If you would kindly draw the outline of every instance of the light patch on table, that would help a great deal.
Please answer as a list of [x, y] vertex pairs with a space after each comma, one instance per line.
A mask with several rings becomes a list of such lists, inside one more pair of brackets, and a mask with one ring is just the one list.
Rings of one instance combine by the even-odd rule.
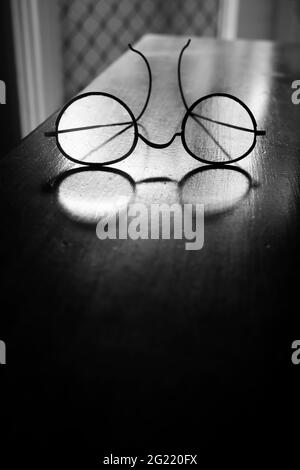
[[58, 194], [59, 203], [71, 218], [77, 221], [85, 223], [97, 223], [102, 215], [113, 215], [116, 211], [126, 209], [128, 204], [132, 198], [134, 193], [134, 188], [128, 179], [118, 174], [102, 171], [97, 171], [83, 170], [83, 171], [67, 176], [61, 183], [59, 187]]
[[208, 169], [194, 174], [186, 180], [182, 187], [182, 203], [205, 204], [205, 215], [221, 213], [231, 209], [242, 199], [246, 196], [250, 188], [250, 183], [247, 177], [242, 173], [238, 171], [227, 169]]

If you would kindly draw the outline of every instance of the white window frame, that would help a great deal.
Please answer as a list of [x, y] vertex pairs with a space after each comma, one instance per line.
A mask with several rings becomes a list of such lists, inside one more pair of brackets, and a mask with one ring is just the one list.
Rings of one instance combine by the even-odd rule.
[[238, 35], [239, 11], [240, 4], [240, 0], [220, 0], [220, 9], [218, 27], [218, 35], [221, 39], [230, 40], [236, 39]]
[[22, 138], [28, 134], [40, 124], [61, 105], [63, 97], [63, 87], [60, 44], [60, 36], [58, 16], [58, 0], [11, 0], [11, 6], [15, 56], [16, 64]]

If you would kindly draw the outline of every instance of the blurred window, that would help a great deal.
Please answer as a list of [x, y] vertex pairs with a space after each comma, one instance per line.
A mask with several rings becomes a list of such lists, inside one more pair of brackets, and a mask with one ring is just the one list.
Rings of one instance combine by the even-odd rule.
[[157, 33], [181, 35], [216, 36], [218, 31], [219, 0], [60, 0], [60, 16], [63, 45], [62, 52], [63, 56], [64, 92], [66, 100], [78, 92], [127, 49], [128, 43], [134, 43], [143, 35], [147, 33]]

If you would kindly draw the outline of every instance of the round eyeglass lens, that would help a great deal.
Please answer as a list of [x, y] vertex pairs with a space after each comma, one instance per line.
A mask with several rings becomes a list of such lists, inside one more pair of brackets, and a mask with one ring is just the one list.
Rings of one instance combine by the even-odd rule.
[[254, 123], [248, 111], [238, 102], [234, 99], [226, 96], [215, 96], [205, 98], [196, 102], [190, 110], [189, 115], [185, 123], [184, 136], [185, 142], [189, 150], [195, 157], [210, 163], [230, 163], [244, 156], [254, 144], [255, 138], [255, 134]]
[[135, 127], [132, 117], [126, 108], [116, 99], [110, 96], [95, 93], [84, 96], [74, 100], [64, 111], [59, 120], [57, 127], [57, 137], [58, 143], [65, 154], [80, 163], [89, 164], [96, 164], [111, 163], [120, 159], [126, 156], [132, 151], [135, 141]]

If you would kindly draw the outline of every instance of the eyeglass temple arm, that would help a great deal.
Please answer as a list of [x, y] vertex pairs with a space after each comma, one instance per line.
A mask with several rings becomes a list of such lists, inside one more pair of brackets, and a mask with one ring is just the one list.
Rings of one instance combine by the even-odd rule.
[[151, 93], [152, 87], [152, 75], [150, 66], [148, 61], [146, 57], [139, 51], [133, 48], [131, 44], [128, 44], [129, 49], [142, 57], [146, 65], [148, 73], [149, 81], [148, 91], [146, 100], [143, 108], [142, 109], [142, 110], [136, 119], [136, 121], [139, 121], [140, 117], [141, 118], [145, 111], [148, 105]]
[[191, 39], [188, 39], [187, 43], [186, 44], [182, 49], [179, 56], [178, 63], [177, 73], [178, 75], [178, 80], [179, 88], [182, 100], [185, 107], [188, 111], [188, 107], [184, 94], [182, 85], [181, 74], [181, 65], [183, 54], [186, 48], [190, 45]]
[[[186, 101], [183, 90], [181, 76], [181, 66], [183, 54], [186, 48], [190, 45], [191, 39], [188, 39], [187, 43], [185, 45], [182, 49], [179, 56], [178, 63], [178, 67], [177, 71], [178, 75], [178, 80], [179, 88], [182, 100], [184, 105], [187, 111], [189, 107]], [[264, 130], [257, 130], [253, 131], [250, 132], [254, 132], [257, 136], [262, 136], [266, 135], [266, 131]], [[233, 126], [225, 123], [217, 122], [220, 124], [225, 125], [229, 127], [234, 127], [238, 128], [237, 126]], [[194, 118], [194, 116], [198, 116], [192, 112], [192, 118]], [[239, 128], [242, 130], [247, 130], [245, 129]]]
[[[149, 102], [150, 97], [152, 88], [152, 75], [149, 63], [145, 56], [139, 51], [133, 48], [131, 44], [128, 44], [129, 49], [142, 57], [146, 65], [148, 71], [149, 81], [148, 91], [146, 100], [141, 112], [140, 113], [136, 119], [137, 123], [138, 122], [140, 118], [141, 118], [145, 111]], [[57, 131], [49, 131], [44, 133], [45, 138], [46, 137], [55, 137], [57, 133]], [[98, 125], [100, 126], [92, 126], [96, 128], [99, 127], [108, 127], [109, 125], [104, 126]], [[120, 125], [120, 123], [117, 123], [119, 124], [115, 124], [116, 125]], [[122, 124], [129, 124], [127, 123], [121, 123]], [[75, 129], [70, 129], [73, 130]]]

